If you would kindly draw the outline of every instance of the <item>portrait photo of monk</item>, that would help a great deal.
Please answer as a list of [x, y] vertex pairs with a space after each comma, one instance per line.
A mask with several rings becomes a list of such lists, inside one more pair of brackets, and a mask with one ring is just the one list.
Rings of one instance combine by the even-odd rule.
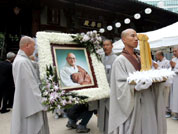
[[87, 56], [86, 51], [84, 48], [80, 49], [79, 48], [77, 49], [55, 49], [56, 57], [58, 72], [60, 79], [60, 84], [61, 88], [66, 89], [74, 88], [76, 87], [80, 87], [91, 86], [93, 83], [93, 79], [90, 67]]

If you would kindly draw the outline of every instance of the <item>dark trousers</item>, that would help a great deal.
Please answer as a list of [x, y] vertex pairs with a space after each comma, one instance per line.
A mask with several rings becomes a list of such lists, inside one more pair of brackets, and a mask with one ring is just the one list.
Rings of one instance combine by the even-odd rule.
[[69, 122], [73, 124], [73, 123], [77, 124], [75, 123], [79, 120], [81, 120], [80, 124], [79, 122], [79, 125], [86, 126], [88, 123], [93, 114], [93, 111], [88, 111], [88, 106], [84, 104], [77, 104], [66, 110], [67, 112], [67, 117], [69, 118]]
[[[6, 110], [7, 107], [8, 97], [7, 93], [3, 93], [0, 97], [0, 106], [2, 111]], [[2, 108], [1, 106], [2, 103]]]

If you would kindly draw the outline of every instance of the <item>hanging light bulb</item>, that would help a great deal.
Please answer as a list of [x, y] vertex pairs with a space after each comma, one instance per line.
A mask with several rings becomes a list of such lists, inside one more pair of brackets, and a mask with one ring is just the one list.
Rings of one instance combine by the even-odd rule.
[[118, 23], [115, 23], [115, 27], [117, 28], [121, 27], [121, 23], [120, 22], [116, 22]]
[[125, 24], [129, 24], [130, 23], [130, 19], [128, 18], [127, 17], [124, 21]]
[[152, 10], [151, 8], [146, 8], [145, 11], [146, 14], [151, 14]]
[[136, 13], [134, 16], [135, 19], [140, 19], [141, 17], [140, 13]]
[[110, 31], [114, 28], [110, 25], [108, 27], [107, 25], [107, 30]]
[[105, 29], [104, 28], [100, 28], [99, 32], [102, 33], [106, 32], [105, 31]]

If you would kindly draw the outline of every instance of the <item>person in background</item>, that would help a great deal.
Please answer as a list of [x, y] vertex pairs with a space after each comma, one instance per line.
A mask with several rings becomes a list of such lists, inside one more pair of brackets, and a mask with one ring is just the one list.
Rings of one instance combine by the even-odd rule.
[[[109, 111], [109, 98], [105, 98], [107, 99], [102, 99], [98, 101], [97, 116], [98, 114], [98, 126], [100, 131], [104, 134], [108, 134], [108, 127]], [[112, 41], [108, 39], [107, 39], [103, 41], [103, 49], [105, 53], [106, 54], [102, 55], [102, 62], [105, 68], [106, 76], [107, 76], [107, 80], [110, 86], [110, 80], [111, 74], [112, 64], [116, 58], [118, 56], [113, 53], [112, 48], [113, 48]]]
[[[79, 133], [87, 133], [91, 131], [89, 130], [91, 129], [87, 128], [87, 125], [92, 116], [94, 111], [89, 111], [89, 109], [88, 104], [77, 104], [68, 109], [65, 109], [66, 114], [67, 112], [68, 121], [66, 127], [70, 129], [76, 129], [76, 132]], [[81, 121], [78, 124], [78, 122], [80, 119]]]
[[153, 65], [155, 69], [168, 68], [166, 69], [170, 68], [170, 64], [169, 60], [166, 59], [166, 57], [164, 57], [164, 53], [161, 51], [157, 51], [156, 53], [156, 57], [157, 63], [154, 62]]
[[[172, 66], [170, 66], [170, 61], [165, 58], [167, 57], [164, 57], [164, 53], [161, 51], [157, 51], [155, 56], [157, 61], [158, 62], [153, 62], [153, 65], [155, 69], [168, 69]], [[164, 93], [165, 97], [166, 111], [166, 115], [164, 115], [168, 118], [171, 117], [170, 102], [170, 91], [171, 85], [168, 81], [165, 85], [166, 90], [163, 91], [165, 91]]]
[[7, 57], [5, 61], [0, 61], [0, 88], [1, 86], [0, 91], [0, 108], [2, 103], [2, 107], [0, 111], [1, 113], [5, 113], [11, 111], [6, 109], [8, 108], [12, 108], [13, 103], [14, 91], [14, 83], [12, 73], [12, 63], [16, 55], [12, 52], [8, 52], [6, 57]]
[[171, 67], [172, 69], [176, 74], [175, 78], [174, 76], [172, 87], [170, 93], [170, 108], [172, 113], [174, 113], [173, 117], [172, 118], [172, 119], [177, 120], [178, 120], [178, 46], [177, 46], [173, 48], [173, 55], [175, 56], [170, 62]]

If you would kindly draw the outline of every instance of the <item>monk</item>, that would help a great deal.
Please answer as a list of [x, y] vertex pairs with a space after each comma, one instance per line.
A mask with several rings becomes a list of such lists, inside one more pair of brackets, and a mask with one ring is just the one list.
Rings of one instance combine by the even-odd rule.
[[35, 44], [33, 39], [31, 37], [25, 36], [21, 38], [19, 45], [20, 49], [14, 61], [13, 66], [13, 75], [15, 86], [15, 92], [13, 109], [12, 113], [11, 134], [49, 134], [49, 130], [46, 112], [45, 111], [46, 109], [42, 104], [43, 97], [42, 99], [41, 94], [39, 87], [40, 81], [38, 76], [37, 71], [34, 66], [29, 57], [29, 56], [33, 54], [35, 47], [34, 49]]
[[178, 46], [175, 46], [173, 49], [173, 53], [175, 57], [170, 61], [170, 64], [172, 69], [176, 74], [175, 78], [174, 76], [172, 87], [170, 93], [170, 108], [171, 110], [174, 114], [172, 118], [172, 119], [177, 120], [178, 120], [178, 84], [177, 86], [178, 78]]
[[138, 44], [138, 40], [136, 31], [132, 29], [127, 29], [122, 32], [121, 37], [125, 47], [123, 50], [122, 54], [117, 57], [112, 66], [111, 79], [111, 89], [110, 100], [109, 123], [109, 134], [166, 134], [166, 130], [165, 107], [164, 98], [162, 89], [163, 89], [164, 84], [158, 83], [153, 84], [149, 82], [142, 83], [142, 80], [136, 85], [132, 85], [127, 82], [127, 78], [129, 77], [129, 73], [132, 73], [141, 69], [141, 65], [139, 56], [134, 53], [134, 48], [136, 48]]
[[[108, 127], [109, 111], [109, 98], [104, 98], [106, 99], [102, 99], [98, 101], [98, 106], [97, 110], [98, 118], [98, 127], [101, 133], [104, 134], [108, 134]], [[112, 64], [116, 58], [117, 57], [112, 50], [113, 46], [112, 41], [108, 39], [107, 39], [103, 41], [103, 46], [104, 54], [102, 56], [102, 62], [105, 68], [106, 76], [107, 76], [107, 80], [110, 86], [110, 81], [112, 66]]]

